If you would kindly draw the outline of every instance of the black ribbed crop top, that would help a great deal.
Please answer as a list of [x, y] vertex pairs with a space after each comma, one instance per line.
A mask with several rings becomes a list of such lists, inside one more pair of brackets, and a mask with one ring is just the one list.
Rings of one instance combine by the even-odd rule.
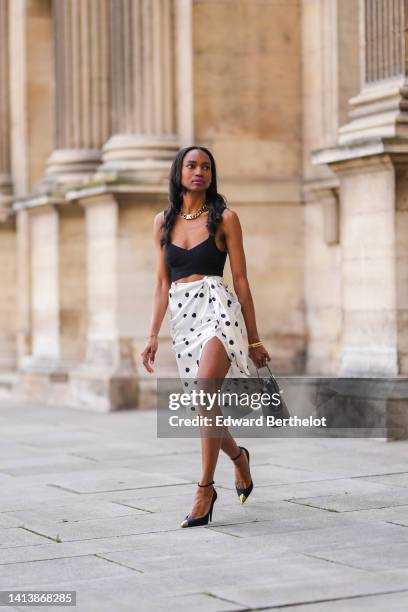
[[190, 249], [185, 249], [172, 243], [168, 244], [166, 250], [166, 260], [171, 272], [171, 282], [175, 281], [182, 277], [186, 277], [193, 274], [214, 275], [222, 276], [227, 254], [227, 251], [222, 251], [217, 248], [214, 235], [209, 235], [208, 238]]

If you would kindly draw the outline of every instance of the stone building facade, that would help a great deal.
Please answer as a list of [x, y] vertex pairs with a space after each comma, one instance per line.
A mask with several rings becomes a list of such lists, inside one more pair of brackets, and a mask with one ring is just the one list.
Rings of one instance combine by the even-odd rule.
[[[242, 222], [249, 280], [254, 299], [259, 331], [272, 357], [272, 367], [280, 374], [403, 376], [408, 372], [408, 243], [403, 232], [408, 228], [408, 154], [406, 63], [407, 6], [404, 0], [0, 0], [0, 273], [2, 292], [0, 303], [0, 393], [98, 410], [151, 406], [157, 376], [176, 376], [167, 316], [163, 323], [153, 377], [144, 371], [140, 358], [150, 324], [155, 265], [152, 231], [153, 215], [166, 207], [168, 168], [178, 148], [194, 143], [210, 147], [216, 157], [220, 189]], [[232, 281], [227, 263], [225, 280]]]

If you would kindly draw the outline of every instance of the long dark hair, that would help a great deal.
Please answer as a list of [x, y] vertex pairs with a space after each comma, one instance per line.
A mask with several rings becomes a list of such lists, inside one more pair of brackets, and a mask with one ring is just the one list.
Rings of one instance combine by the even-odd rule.
[[177, 154], [171, 166], [169, 181], [169, 203], [167, 208], [164, 212], [164, 222], [161, 227], [162, 231], [162, 236], [160, 240], [160, 245], [169, 244], [170, 240], [170, 235], [175, 219], [181, 208], [183, 200], [183, 195], [186, 190], [181, 184], [182, 163], [185, 156], [189, 151], [198, 149], [207, 154], [210, 160], [211, 166], [211, 182], [206, 192], [206, 202], [208, 206], [208, 216], [207, 227], [210, 235], [215, 235], [216, 230], [222, 218], [222, 213], [227, 205], [225, 198], [217, 190], [217, 184], [216, 167], [214, 158], [210, 151], [206, 148], [201, 146], [190, 146], [180, 150]]

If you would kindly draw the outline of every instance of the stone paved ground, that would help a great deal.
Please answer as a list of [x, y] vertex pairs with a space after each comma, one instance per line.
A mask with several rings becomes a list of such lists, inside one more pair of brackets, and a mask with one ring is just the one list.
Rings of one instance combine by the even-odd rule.
[[[408, 600], [408, 442], [349, 439], [239, 439], [239, 443], [249, 447], [255, 488], [246, 504], [240, 507], [234, 486], [232, 462], [222, 453], [214, 480], [218, 495], [211, 526], [183, 529], [178, 525], [191, 508], [200, 466], [199, 439], [156, 439], [156, 412], [125, 412], [103, 414], [1, 401], [0, 406], [0, 589], [76, 589], [77, 607], [81, 612], [190, 611], [226, 611], [287, 609], [302, 612], [407, 611]], [[19, 606], [0, 610], [52, 609]]]

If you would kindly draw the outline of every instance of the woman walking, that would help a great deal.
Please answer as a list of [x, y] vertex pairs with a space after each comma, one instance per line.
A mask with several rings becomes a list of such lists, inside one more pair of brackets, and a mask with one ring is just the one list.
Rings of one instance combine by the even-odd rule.
[[[168, 208], [154, 218], [154, 237], [157, 254], [157, 280], [154, 294], [151, 333], [142, 354], [144, 367], [150, 374], [158, 347], [158, 334], [168, 306], [171, 314], [171, 334], [180, 376], [186, 387], [198, 383], [197, 378], [209, 385], [226, 377], [236, 378], [250, 376], [243, 337], [244, 322], [247, 330], [249, 355], [257, 368], [264, 366], [270, 358], [258, 336], [253, 302], [247, 278], [241, 228], [238, 215], [227, 207], [224, 199], [217, 191], [216, 165], [211, 152], [204, 147], [192, 146], [180, 150], [171, 166]], [[202, 472], [192, 509], [180, 526], [187, 527], [209, 524], [217, 494], [212, 484], [220, 448], [235, 462], [235, 485], [240, 502], [244, 503], [253, 489], [253, 482], [249, 470], [249, 450], [239, 446], [225, 426], [221, 435], [206, 436], [201, 432]], [[223, 278], [223, 270], [228, 252], [236, 297], [229, 289]], [[212, 413], [221, 414], [218, 405]]]

